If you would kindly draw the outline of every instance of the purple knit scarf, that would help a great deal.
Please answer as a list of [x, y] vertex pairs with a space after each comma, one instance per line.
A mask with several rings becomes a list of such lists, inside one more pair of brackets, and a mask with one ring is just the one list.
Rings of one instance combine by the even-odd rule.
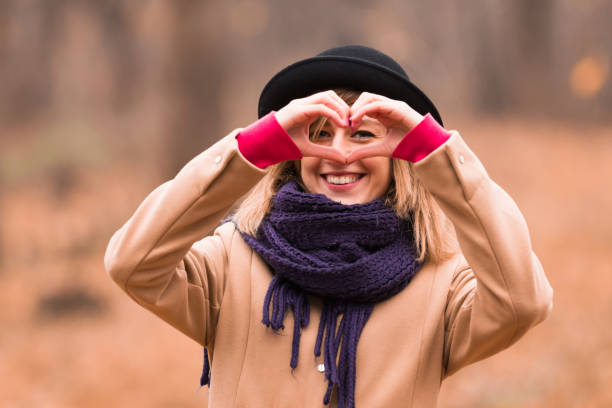
[[[275, 195], [272, 209], [262, 222], [255, 238], [241, 232], [243, 238], [252, 249], [259, 254], [275, 274], [265, 295], [262, 322], [276, 331], [286, 328], [283, 323], [287, 311], [291, 307], [294, 317], [292, 352], [290, 363], [292, 369], [297, 368], [301, 330], [309, 324], [310, 310], [306, 294], [322, 297], [323, 305], [314, 352], [318, 358], [324, 345], [324, 365], [328, 386], [323, 401], [327, 405], [330, 401], [333, 385], [337, 386], [339, 408], [355, 408], [354, 394], [356, 375], [356, 353], [359, 337], [376, 303], [389, 298], [401, 291], [410, 281], [421, 265], [416, 259], [411, 223], [397, 216], [392, 208], [386, 205], [383, 197], [366, 204], [346, 205], [333, 201], [321, 194], [304, 193], [295, 182], [288, 182]], [[205, 349], [205, 363], [201, 385], [210, 383], [208, 357]], [[341, 313], [343, 317], [336, 328], [337, 319]]]

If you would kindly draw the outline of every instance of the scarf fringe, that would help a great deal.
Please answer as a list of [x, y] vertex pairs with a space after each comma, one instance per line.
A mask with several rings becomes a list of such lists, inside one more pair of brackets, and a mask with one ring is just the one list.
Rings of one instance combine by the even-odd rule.
[[201, 387], [205, 385], [209, 386], [210, 388], [210, 365], [209, 360], [208, 351], [206, 347], [204, 347], [204, 362], [202, 375], [200, 379], [200, 385]]
[[[328, 386], [323, 399], [324, 405], [329, 405], [334, 384], [338, 391], [338, 403], [340, 408], [354, 408], [354, 395], [356, 376], [356, 351], [359, 337], [373, 309], [374, 305], [324, 299], [323, 309], [321, 314], [314, 352], [315, 357], [320, 357], [323, 345], [324, 349], [323, 359]], [[284, 328], [283, 320], [290, 306], [294, 315], [294, 322], [292, 346], [292, 354], [290, 364], [292, 370], [297, 367], [298, 361], [301, 330], [308, 325], [310, 318], [310, 309], [306, 295], [277, 274], [270, 284], [264, 300], [262, 323], [276, 331]], [[337, 321], [340, 314], [344, 314], [338, 324]]]

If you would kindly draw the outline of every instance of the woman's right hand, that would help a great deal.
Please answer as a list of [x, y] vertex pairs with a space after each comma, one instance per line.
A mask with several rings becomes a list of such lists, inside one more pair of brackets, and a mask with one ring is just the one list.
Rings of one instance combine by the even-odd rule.
[[317, 93], [307, 97], [293, 100], [274, 114], [276, 119], [293, 140], [300, 150], [303, 156], [312, 156], [326, 159], [345, 164], [347, 158], [339, 151], [333, 147], [319, 145], [312, 142], [309, 137], [309, 128], [312, 123], [317, 120], [320, 116], [324, 116], [332, 120], [340, 127], [349, 127], [349, 115], [350, 107], [332, 90]]

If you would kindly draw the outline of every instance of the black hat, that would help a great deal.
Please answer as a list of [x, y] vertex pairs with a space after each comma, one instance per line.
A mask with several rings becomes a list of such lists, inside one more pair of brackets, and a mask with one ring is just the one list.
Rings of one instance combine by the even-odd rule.
[[405, 101], [415, 110], [423, 115], [429, 112], [439, 124], [443, 125], [441, 117], [433, 103], [419, 88], [410, 81], [408, 76], [399, 64], [386, 54], [371, 48], [359, 45], [348, 45], [329, 49], [313, 57], [299, 61], [288, 66], [279, 72], [266, 84], [259, 98], [258, 114], [259, 119], [272, 110], [277, 111], [293, 99], [305, 97], [320, 91], [336, 88], [344, 88], [375, 93], [394, 99]]

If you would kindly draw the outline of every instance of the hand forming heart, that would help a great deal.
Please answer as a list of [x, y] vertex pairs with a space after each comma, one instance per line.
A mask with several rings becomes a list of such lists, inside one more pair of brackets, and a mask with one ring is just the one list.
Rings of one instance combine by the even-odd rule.
[[305, 98], [295, 99], [277, 112], [276, 113], [276, 119], [293, 140], [305, 157], [311, 156], [318, 157], [345, 164], [348, 158], [338, 150], [334, 148], [313, 143], [309, 137], [309, 128], [311, 124], [321, 116], [329, 117], [338, 127], [348, 127], [348, 121], [349, 107], [334, 91], [330, 91], [320, 92]]
[[[367, 157], [378, 156], [390, 157], [401, 140], [424, 117], [404, 102], [392, 99], [376, 94], [363, 92], [351, 107], [337, 95], [333, 90], [316, 93], [308, 97], [293, 100], [276, 113], [276, 119], [292, 138], [304, 156], [314, 156], [345, 164]], [[384, 138], [379, 142], [373, 142], [350, 153], [348, 157], [335, 148], [314, 143], [309, 139], [309, 126], [322, 115], [329, 118], [338, 126], [355, 130], [359, 128], [362, 120], [366, 115], [377, 120], [388, 129]]]
[[350, 108], [351, 113], [350, 120], [352, 130], [358, 128], [364, 116], [368, 116], [377, 120], [388, 129], [384, 138], [380, 142], [372, 143], [357, 149], [351, 153], [347, 159], [349, 163], [362, 158], [376, 156], [383, 156], [390, 157], [400, 142], [408, 132], [416, 126], [424, 117], [405, 102], [388, 98], [383, 96], [367, 92], [363, 92]]

